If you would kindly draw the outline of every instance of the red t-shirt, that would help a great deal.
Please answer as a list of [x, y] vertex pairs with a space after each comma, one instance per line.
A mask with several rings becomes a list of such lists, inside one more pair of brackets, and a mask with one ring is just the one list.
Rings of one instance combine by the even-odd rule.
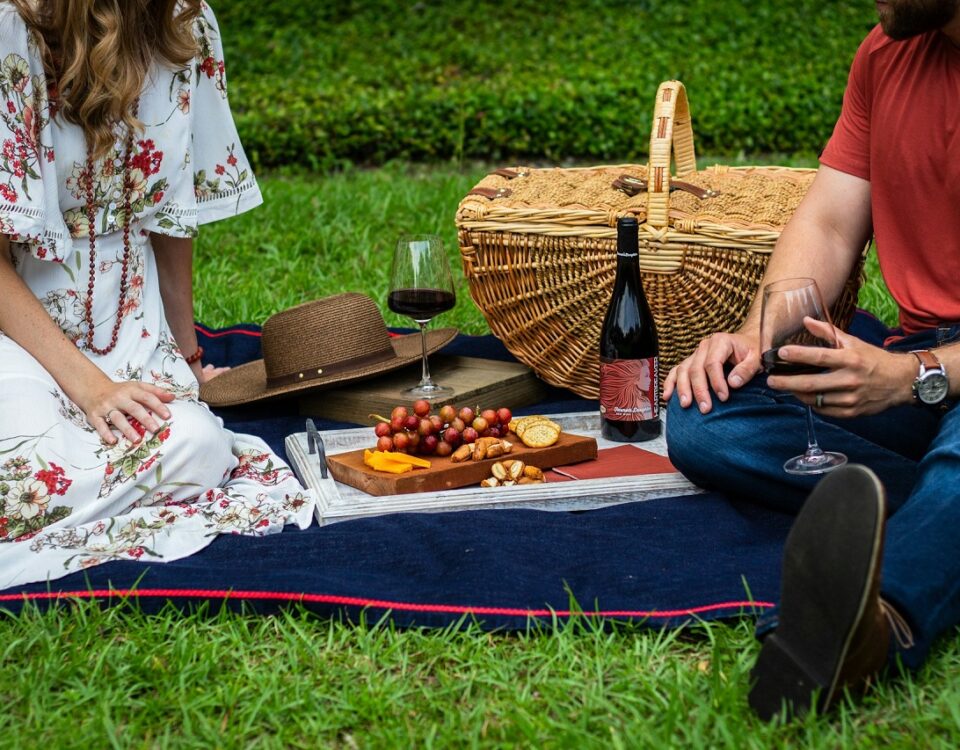
[[942, 324], [960, 322], [960, 49], [940, 32], [932, 32], [901, 41], [891, 40], [877, 25], [860, 46], [852, 65], [840, 117], [820, 160], [825, 165], [870, 181], [873, 225], [882, 275], [900, 310], [900, 325], [907, 334]]

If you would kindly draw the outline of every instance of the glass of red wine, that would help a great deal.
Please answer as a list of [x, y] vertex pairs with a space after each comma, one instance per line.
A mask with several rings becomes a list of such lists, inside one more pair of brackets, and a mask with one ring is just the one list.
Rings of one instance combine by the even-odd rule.
[[419, 384], [402, 392], [407, 397], [429, 399], [453, 395], [453, 389], [434, 383], [429, 373], [425, 327], [432, 318], [454, 307], [456, 300], [452, 277], [442, 240], [434, 235], [408, 235], [400, 238], [395, 248], [388, 300], [388, 308], [395, 313], [412, 318], [420, 327], [422, 346], [422, 376]]
[[[786, 376], [819, 373], [821, 369], [807, 365], [782, 360], [778, 354], [780, 348], [787, 345], [804, 346], [837, 347], [829, 312], [825, 307], [816, 280], [808, 278], [783, 279], [764, 286], [762, 299], [760, 341], [763, 368], [769, 374]], [[784, 465], [784, 470], [790, 474], [811, 475], [825, 473], [846, 463], [848, 458], [842, 453], [823, 451], [819, 446], [815, 434], [812, 408], [808, 405], [806, 411], [807, 437], [807, 449], [804, 454], [789, 459]], [[808, 320], [819, 321], [829, 325], [829, 333], [814, 335], [807, 326]]]

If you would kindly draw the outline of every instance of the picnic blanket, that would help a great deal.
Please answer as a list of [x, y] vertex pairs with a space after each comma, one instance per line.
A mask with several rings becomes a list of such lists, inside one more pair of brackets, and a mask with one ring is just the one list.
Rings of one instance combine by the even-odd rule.
[[[42, 608], [81, 598], [112, 604], [132, 601], [145, 611], [156, 611], [169, 602], [187, 611], [203, 603], [266, 614], [294, 604], [325, 616], [392, 620], [398, 626], [444, 627], [472, 620], [489, 629], [523, 629], [536, 619], [549, 626], [581, 612], [661, 626], [762, 612], [772, 606], [778, 597], [781, 549], [793, 518], [711, 493], [655, 500], [583, 512], [553, 513], [524, 510], [495, 510], [432, 514], [405, 514], [358, 520], [265, 537], [223, 536], [192, 557], [168, 563], [113, 562], [45, 584], [31, 584], [0, 592], [0, 608], [17, 613], [27, 601]], [[229, 428], [262, 436], [282, 456], [284, 436], [304, 427], [294, 403], [280, 403], [219, 412]], [[233, 365], [259, 357], [259, 328], [245, 325], [219, 330], [197, 327], [208, 362]], [[509, 360], [510, 355], [495, 338], [459, 336], [444, 352]], [[545, 402], [525, 410], [547, 413], [593, 409], [597, 404], [552, 387]], [[854, 326], [869, 334], [876, 321], [861, 316]], [[319, 420], [320, 430], [349, 425]]]

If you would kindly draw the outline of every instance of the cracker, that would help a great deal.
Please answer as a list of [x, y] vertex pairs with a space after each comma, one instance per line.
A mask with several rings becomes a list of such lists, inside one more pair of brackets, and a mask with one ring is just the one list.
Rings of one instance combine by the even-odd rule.
[[535, 425], [540, 424], [547, 424], [556, 429], [559, 430], [561, 429], [559, 425], [545, 417], [541, 415], [535, 415], [530, 417], [526, 417], [519, 421], [518, 420], [517, 428], [515, 431], [518, 436], [522, 437], [526, 430]]
[[547, 423], [538, 423], [527, 428], [520, 437], [522, 442], [527, 446], [533, 448], [542, 448], [550, 446], [557, 442], [560, 434], [560, 430]]

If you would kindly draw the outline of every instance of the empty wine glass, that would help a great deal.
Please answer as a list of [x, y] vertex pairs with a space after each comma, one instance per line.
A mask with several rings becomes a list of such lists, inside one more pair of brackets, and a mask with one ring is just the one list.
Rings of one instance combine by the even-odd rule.
[[451, 272], [441, 238], [434, 235], [407, 235], [400, 238], [395, 248], [388, 300], [388, 308], [395, 313], [411, 317], [420, 327], [422, 347], [422, 376], [419, 385], [403, 391], [407, 397], [429, 399], [453, 395], [453, 389], [434, 383], [429, 373], [425, 327], [432, 318], [454, 307], [456, 300]]
[[[814, 366], [782, 360], [778, 354], [780, 348], [787, 345], [814, 346], [836, 348], [837, 344], [829, 314], [823, 303], [822, 296], [815, 280], [808, 278], [793, 278], [770, 283], [763, 288], [760, 337], [762, 365], [768, 374], [781, 375], [794, 375], [818, 373], [823, 370]], [[815, 434], [812, 408], [808, 405], [806, 411], [807, 435], [807, 449], [804, 454], [789, 459], [784, 465], [784, 470], [790, 474], [811, 475], [825, 473], [846, 463], [848, 458], [840, 452], [825, 452], [819, 447]], [[808, 318], [829, 324], [829, 338], [812, 335], [805, 322]]]

